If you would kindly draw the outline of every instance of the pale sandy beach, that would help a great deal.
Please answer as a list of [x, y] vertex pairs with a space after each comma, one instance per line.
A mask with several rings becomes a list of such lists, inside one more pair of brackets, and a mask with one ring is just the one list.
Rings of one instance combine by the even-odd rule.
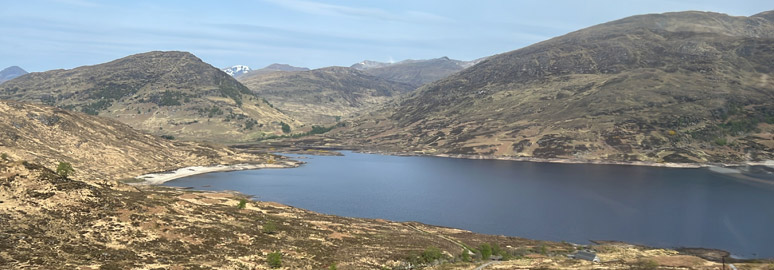
[[145, 181], [137, 183], [135, 184], [152, 185], [159, 185], [165, 182], [184, 177], [207, 173], [244, 170], [249, 170], [273, 168], [294, 168], [299, 166], [303, 162], [291, 161], [284, 161], [271, 164], [244, 164], [226, 165], [204, 166], [194, 166], [181, 168], [173, 171], [147, 174], [135, 177]]

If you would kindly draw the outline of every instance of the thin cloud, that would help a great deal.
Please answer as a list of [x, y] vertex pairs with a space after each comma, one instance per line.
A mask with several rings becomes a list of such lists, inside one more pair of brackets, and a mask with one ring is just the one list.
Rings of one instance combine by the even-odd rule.
[[86, 0], [51, 0], [52, 2], [69, 5], [83, 7], [95, 7], [99, 6], [97, 3]]
[[451, 22], [451, 19], [439, 15], [418, 11], [407, 11], [400, 13], [389, 12], [383, 9], [363, 7], [356, 7], [328, 4], [309, 1], [295, 0], [263, 0], [266, 2], [289, 9], [309, 14], [317, 15], [354, 18], [361, 19], [372, 19], [390, 21], [417, 22]]

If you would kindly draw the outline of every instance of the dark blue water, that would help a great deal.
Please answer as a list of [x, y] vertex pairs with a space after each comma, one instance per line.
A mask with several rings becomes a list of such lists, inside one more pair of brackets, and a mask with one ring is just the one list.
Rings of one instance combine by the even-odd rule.
[[309, 163], [295, 169], [275, 169], [214, 173], [189, 177], [165, 183], [171, 186], [191, 187], [203, 190], [234, 190], [256, 196], [259, 200], [274, 201], [323, 213], [355, 217], [378, 218], [400, 221], [413, 221], [466, 229], [481, 233], [514, 236], [536, 239], [585, 243], [589, 240], [615, 240], [660, 247], [699, 247], [723, 249], [742, 257], [774, 257], [774, 186], [739, 179], [705, 169], [682, 169], [609, 165], [563, 164], [422, 157], [403, 157], [350, 153], [342, 157], [314, 156], [304, 160]]

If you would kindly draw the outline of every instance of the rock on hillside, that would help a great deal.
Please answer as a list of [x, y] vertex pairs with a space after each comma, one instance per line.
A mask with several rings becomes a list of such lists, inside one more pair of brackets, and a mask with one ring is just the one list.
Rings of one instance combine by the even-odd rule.
[[55, 70], [25, 75], [0, 85], [0, 99], [7, 99], [45, 104], [82, 112], [109, 117], [128, 124], [135, 128], [160, 135], [167, 135], [194, 140], [227, 141], [246, 141], [268, 134], [281, 134], [281, 121], [295, 127], [298, 123], [270, 106], [230, 76], [187, 52], [150, 52], [130, 56], [107, 63], [68, 70]]
[[723, 14], [704, 12], [681, 12], [635, 16], [587, 28], [517, 50], [493, 56], [468, 69], [420, 89], [395, 106], [355, 122], [353, 128], [338, 133], [352, 145], [380, 145], [394, 150], [444, 154], [486, 155], [510, 157], [557, 158], [626, 161], [676, 162], [734, 162], [774, 158], [774, 64], [774, 23], [771, 11], [748, 17], [734, 17]]
[[280, 72], [267, 73], [241, 77], [240, 81], [258, 95], [264, 97], [272, 104], [284, 112], [305, 123], [320, 124], [328, 124], [336, 122], [340, 117], [348, 117], [363, 110], [390, 100], [395, 97], [413, 90], [410, 85], [382, 79], [351, 68], [339, 67], [329, 67], [310, 71]]

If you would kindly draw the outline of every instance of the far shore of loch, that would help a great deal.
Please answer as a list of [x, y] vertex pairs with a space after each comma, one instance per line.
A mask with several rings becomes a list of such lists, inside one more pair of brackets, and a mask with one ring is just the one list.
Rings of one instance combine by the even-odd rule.
[[[331, 151], [350, 151], [368, 154], [388, 155], [399, 156], [419, 156], [484, 160], [500, 160], [524, 162], [538, 162], [572, 164], [620, 165], [677, 168], [708, 168], [714, 172], [728, 174], [737, 174], [741, 172], [733, 167], [745, 166], [765, 166], [774, 168], [774, 160], [756, 161], [751, 161], [740, 163], [665, 163], [638, 161], [587, 160], [581, 159], [554, 159], [523, 157], [509, 157], [482, 155], [440, 154], [432, 154], [417, 152], [393, 152], [343, 149], [328, 149]], [[295, 168], [301, 166], [304, 162], [293, 160], [287, 160], [271, 164], [247, 164], [247, 163], [228, 165], [200, 166], [185, 167], [170, 171], [150, 173], [138, 176], [135, 178], [143, 181], [136, 182], [131, 184], [154, 185], [160, 185], [166, 182], [177, 179], [190, 176], [209, 173], [247, 170], [266, 169]], [[276, 153], [283, 153], [282, 149], [278, 149]], [[301, 155], [315, 155], [312, 153], [304, 153]]]

